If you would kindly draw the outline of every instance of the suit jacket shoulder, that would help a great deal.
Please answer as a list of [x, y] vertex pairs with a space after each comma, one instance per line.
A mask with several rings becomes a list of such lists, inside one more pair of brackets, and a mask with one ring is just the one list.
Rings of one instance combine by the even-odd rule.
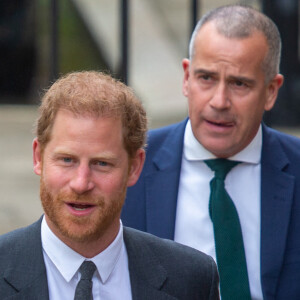
[[[157, 169], [166, 169], [171, 168], [175, 169], [180, 168], [181, 163], [180, 159], [182, 155], [183, 147], [184, 134], [186, 125], [188, 118], [182, 121], [171, 125], [156, 129], [150, 130], [148, 136], [146, 152], [146, 173], [151, 173]], [[152, 168], [154, 162], [154, 170]]]
[[27, 227], [16, 230], [0, 236], [0, 289], [1, 299], [12, 297], [8, 299], [48, 299], [48, 289], [46, 271], [43, 257], [41, 239], [41, 218], [39, 221]]
[[215, 299], [219, 299], [218, 284], [218, 275], [216, 265], [213, 259], [205, 254], [189, 247], [174, 242], [169, 240], [164, 240], [147, 233], [124, 227], [124, 238], [129, 260], [129, 268], [132, 287], [133, 299]]
[[[281, 150], [282, 150], [291, 162], [295, 161], [300, 160], [300, 153], [299, 149], [300, 145], [300, 138], [281, 132], [270, 128], [264, 125], [263, 126], [263, 149], [262, 156], [267, 155], [268, 155], [270, 151], [277, 153], [278, 151], [281, 156]], [[279, 144], [282, 149], [274, 149], [273, 147], [277, 144]]]

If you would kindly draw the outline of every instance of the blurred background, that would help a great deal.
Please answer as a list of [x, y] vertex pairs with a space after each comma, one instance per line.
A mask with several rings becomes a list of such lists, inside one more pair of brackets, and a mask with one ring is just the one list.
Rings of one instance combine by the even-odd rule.
[[300, 114], [300, 58], [299, 19], [300, 9], [298, 0], [247, 0], [241, 1], [219, 0], [49, 0], [0, 0], [0, 153], [2, 160], [0, 167], [0, 234], [21, 226], [28, 225], [39, 217], [42, 211], [39, 199], [39, 177], [33, 174], [31, 147], [33, 136], [33, 125], [39, 100], [44, 90], [60, 75], [71, 71], [82, 70], [98, 70], [105, 71], [122, 80], [133, 88], [146, 108], [150, 119], [150, 127], [154, 128], [182, 120], [187, 114], [187, 103], [181, 92], [182, 74], [181, 59], [188, 56], [188, 45], [190, 36], [196, 21], [207, 11], [221, 5], [237, 3], [247, 4], [264, 12], [275, 21], [281, 33], [283, 43], [281, 72], [286, 78], [275, 107], [271, 112], [265, 115], [265, 122], [269, 125], [299, 136]]

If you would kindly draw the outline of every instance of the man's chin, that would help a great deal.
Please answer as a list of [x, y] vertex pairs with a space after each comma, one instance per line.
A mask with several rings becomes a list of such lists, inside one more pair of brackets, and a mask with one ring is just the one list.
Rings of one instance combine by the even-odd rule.
[[61, 234], [63, 234], [65, 238], [72, 241], [72, 242], [81, 243], [90, 243], [95, 241], [99, 239], [100, 236], [101, 238], [102, 233], [99, 233], [99, 231], [95, 232], [91, 231], [85, 231], [79, 230], [81, 231], [72, 230], [74, 231], [61, 231]]
[[72, 221], [67, 224], [60, 225], [56, 226], [58, 231], [63, 238], [74, 242], [81, 243], [86, 243], [95, 241], [99, 239], [105, 231], [106, 230], [106, 226], [102, 226], [102, 225], [98, 223], [96, 227], [96, 223], [89, 224], [85, 224], [82, 219], [79, 223], [77, 220], [76, 222]]

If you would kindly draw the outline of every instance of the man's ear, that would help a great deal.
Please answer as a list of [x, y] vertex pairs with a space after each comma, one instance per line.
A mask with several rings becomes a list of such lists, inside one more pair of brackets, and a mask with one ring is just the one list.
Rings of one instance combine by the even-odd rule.
[[33, 162], [34, 170], [35, 174], [40, 175], [41, 175], [42, 171], [42, 159], [41, 148], [39, 143], [36, 137], [33, 141], [32, 148], [33, 146]]
[[138, 149], [134, 157], [134, 158], [131, 159], [129, 168], [130, 167], [128, 179], [127, 184], [128, 187], [132, 186], [137, 182], [142, 171], [145, 159], [145, 150], [143, 149]]
[[182, 65], [184, 73], [183, 83], [182, 90], [184, 96], [187, 97], [188, 97], [188, 81], [190, 74], [189, 66], [190, 64], [190, 60], [186, 58], [184, 60], [183, 58]]
[[278, 92], [283, 83], [284, 79], [283, 75], [279, 74], [277, 74], [271, 81], [268, 85], [267, 90], [267, 96], [265, 106], [265, 111], [268, 111], [272, 109], [275, 103], [277, 98]]

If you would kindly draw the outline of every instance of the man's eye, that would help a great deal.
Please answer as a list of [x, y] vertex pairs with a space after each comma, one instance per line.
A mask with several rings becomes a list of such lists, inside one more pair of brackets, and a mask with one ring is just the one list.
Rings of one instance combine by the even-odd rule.
[[235, 86], [240, 87], [246, 87], [246, 84], [244, 82], [240, 81], [235, 81], [234, 84]]
[[94, 164], [100, 166], [106, 166], [109, 164], [107, 162], [101, 161], [95, 161]]
[[209, 75], [204, 75], [200, 76], [200, 78], [206, 81], [210, 80], [211, 78], [211, 76]]
[[62, 158], [63, 162], [68, 163], [72, 162], [72, 158], [67, 157], [63, 157], [65, 158]]

